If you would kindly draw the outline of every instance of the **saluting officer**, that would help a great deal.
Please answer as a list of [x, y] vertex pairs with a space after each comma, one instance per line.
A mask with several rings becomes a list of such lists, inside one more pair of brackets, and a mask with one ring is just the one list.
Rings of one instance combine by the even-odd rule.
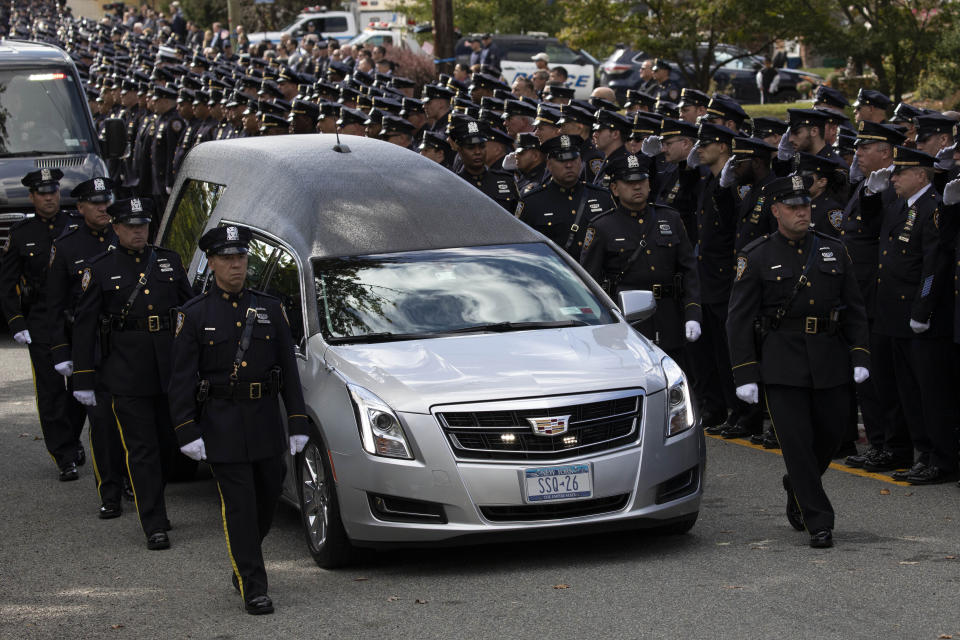
[[[751, 404], [759, 403], [758, 383], [764, 383], [766, 403], [788, 472], [783, 481], [788, 494], [787, 517], [793, 528], [810, 532], [810, 547], [831, 547], [835, 513], [820, 480], [839, 444], [848, 418], [851, 375], [859, 384], [869, 376], [868, 330], [865, 310], [851, 262], [841, 241], [810, 230], [810, 178], [795, 176], [776, 179], [764, 188], [778, 226], [776, 231], [758, 239], [743, 249], [737, 259], [737, 273], [731, 296], [727, 325], [733, 374], [736, 380], [738, 397]], [[756, 336], [755, 321], [761, 330]]]
[[609, 295], [614, 296], [621, 290], [639, 289], [652, 290], [657, 302], [656, 314], [639, 325], [637, 329], [660, 347], [685, 368], [684, 341], [696, 341], [700, 336], [701, 312], [696, 260], [679, 213], [668, 206], [648, 204], [650, 160], [647, 156], [628, 155], [612, 167], [611, 192], [620, 204], [617, 209], [594, 218], [586, 231], [581, 263], [596, 281], [604, 283]]
[[309, 431], [289, 323], [278, 298], [245, 288], [250, 230], [243, 227], [230, 226], [211, 229], [199, 240], [200, 249], [206, 252], [216, 283], [204, 294], [190, 300], [177, 314], [174, 345], [174, 365], [169, 398], [182, 452], [195, 459], [208, 459], [220, 490], [227, 547], [233, 569], [233, 584], [241, 594], [247, 614], [272, 614], [261, 544], [268, 532], [280, 495], [284, 471], [283, 454], [287, 444], [277, 396], [282, 397], [287, 416], [290, 455], [301, 452], [307, 442]]
[[85, 462], [85, 453], [78, 440], [86, 417], [82, 407], [73, 400], [61, 374], [56, 371], [50, 349], [53, 345], [48, 323], [46, 280], [53, 242], [66, 228], [78, 226], [79, 220], [60, 209], [60, 180], [64, 174], [58, 169], [41, 169], [27, 174], [20, 182], [29, 189], [29, 196], [37, 214], [13, 225], [0, 262], [0, 304], [8, 327], [18, 343], [28, 345], [33, 372], [39, 419], [47, 449], [59, 469], [61, 482], [78, 479], [77, 465]]
[[[81, 277], [89, 259], [116, 248], [116, 237], [113, 233], [107, 208], [113, 197], [114, 184], [106, 177], [97, 177], [79, 184], [71, 191], [71, 196], [77, 198], [77, 207], [84, 221], [76, 228], [66, 230], [54, 243], [47, 279], [48, 321], [52, 336], [51, 352], [55, 368], [62, 375], [70, 377], [73, 372], [72, 348], [74, 323], [81, 290]], [[97, 406], [87, 408], [86, 414], [90, 421], [89, 437], [98, 492], [101, 502], [99, 517], [106, 520], [122, 514], [121, 500], [122, 484], [124, 475], [123, 452], [111, 407], [110, 396], [99, 383], [96, 392]]]
[[124, 451], [140, 521], [150, 550], [169, 548], [168, 521], [165, 507], [162, 459], [166, 450], [176, 452], [166, 395], [170, 374], [170, 355], [172, 344], [170, 312], [193, 295], [180, 259], [176, 252], [146, 244], [153, 211], [153, 201], [134, 198], [114, 202], [109, 209], [119, 248], [91, 259], [81, 277], [81, 293], [74, 330], [73, 356], [75, 397], [88, 406], [96, 406], [95, 390], [98, 382], [113, 396], [112, 408]]
[[592, 219], [616, 206], [607, 190], [603, 187], [584, 182], [581, 178], [580, 138], [561, 134], [542, 143], [540, 149], [547, 157], [547, 169], [551, 177], [544, 186], [526, 191], [516, 209], [516, 216], [521, 220], [550, 239], [570, 254], [574, 259], [579, 260], [587, 226]]

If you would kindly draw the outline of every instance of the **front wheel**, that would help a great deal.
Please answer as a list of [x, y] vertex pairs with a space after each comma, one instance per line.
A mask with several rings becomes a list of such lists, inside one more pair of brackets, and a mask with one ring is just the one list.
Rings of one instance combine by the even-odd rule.
[[296, 456], [298, 489], [297, 493], [302, 523], [309, 552], [319, 567], [329, 569], [345, 566], [353, 560], [355, 552], [343, 527], [331, 466], [323, 446], [317, 435], [313, 435], [303, 451]]

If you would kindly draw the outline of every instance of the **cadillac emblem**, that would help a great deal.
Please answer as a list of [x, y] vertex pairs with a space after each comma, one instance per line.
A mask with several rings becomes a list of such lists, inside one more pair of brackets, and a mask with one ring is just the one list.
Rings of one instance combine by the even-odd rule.
[[534, 434], [542, 436], [553, 436], [562, 434], [567, 432], [569, 424], [570, 415], [563, 416], [536, 418], [526, 418], [531, 425]]

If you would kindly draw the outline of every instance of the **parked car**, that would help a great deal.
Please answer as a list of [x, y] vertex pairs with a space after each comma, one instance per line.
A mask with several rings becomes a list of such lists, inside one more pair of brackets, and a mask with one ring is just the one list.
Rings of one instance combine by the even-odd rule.
[[[724, 62], [713, 75], [718, 91], [729, 94], [742, 103], [756, 103], [760, 101], [760, 95], [756, 85], [756, 73], [762, 67], [763, 59], [759, 56], [740, 57], [748, 52], [740, 48], [728, 45], [718, 45], [714, 51], [714, 63]], [[623, 46], [616, 49], [600, 66], [600, 84], [613, 88], [621, 100], [628, 89], [637, 89], [641, 85], [640, 70], [642, 62], [651, 56], [646, 53]], [[824, 80], [818, 75], [788, 68], [778, 69], [780, 78], [779, 90], [773, 98], [779, 102], [797, 101], [801, 97], [796, 85], [808, 80], [818, 84]], [[671, 78], [683, 88], [689, 84], [680, 71], [681, 65], [692, 66], [692, 58], [688, 56], [678, 63], [674, 62]]]
[[277, 44], [284, 34], [288, 34], [293, 38], [298, 39], [305, 35], [312, 33], [325, 38], [334, 38], [342, 42], [348, 41], [359, 33], [356, 13], [349, 11], [325, 11], [322, 7], [317, 10], [300, 13], [291, 23], [277, 31], [266, 32], [262, 31], [248, 33], [249, 43], [254, 44], [266, 40]]
[[[508, 84], [512, 85], [518, 75], [529, 76], [537, 69], [532, 57], [538, 53], [546, 53], [550, 56], [549, 67], [562, 66], [568, 71], [567, 86], [575, 89], [577, 98], [588, 99], [594, 88], [598, 61], [585, 51], [575, 51], [555, 38], [542, 35], [493, 34], [492, 40], [501, 53], [501, 68], [502, 74]], [[471, 49], [464, 38], [460, 38], [455, 47], [455, 55], [458, 63], [469, 64]]]
[[[247, 283], [281, 299], [293, 331], [300, 376], [312, 431], [307, 449], [288, 461], [283, 497], [299, 508], [308, 549], [319, 566], [332, 567], [348, 562], [355, 547], [453, 543], [567, 535], [589, 530], [651, 527], [681, 533], [695, 525], [701, 501], [705, 450], [703, 431], [697, 428], [687, 379], [676, 363], [629, 325], [652, 314], [656, 306], [650, 292], [623, 292], [619, 308], [571, 257], [458, 176], [412, 152], [375, 139], [345, 137], [346, 150], [331, 134], [205, 142], [190, 152], [181, 170], [159, 232], [163, 244], [179, 252], [198, 291], [209, 285], [211, 273], [196, 241], [208, 228], [232, 223], [253, 229]], [[376, 188], [356, 176], [378, 175]]]

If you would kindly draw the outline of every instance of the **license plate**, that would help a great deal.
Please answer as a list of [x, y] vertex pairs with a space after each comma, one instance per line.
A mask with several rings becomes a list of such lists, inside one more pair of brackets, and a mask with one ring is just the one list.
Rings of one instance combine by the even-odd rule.
[[590, 463], [524, 469], [525, 499], [527, 503], [588, 498], [592, 496], [592, 469]]

